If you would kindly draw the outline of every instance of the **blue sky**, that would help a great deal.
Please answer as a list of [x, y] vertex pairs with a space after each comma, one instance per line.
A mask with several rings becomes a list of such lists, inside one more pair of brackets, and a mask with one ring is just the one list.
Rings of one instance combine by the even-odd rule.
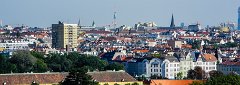
[[179, 26], [182, 21], [187, 25], [193, 23], [200, 22], [203, 26], [210, 25], [217, 25], [222, 22], [237, 22], [237, 10], [240, 5], [240, 0], [0, 0], [0, 19], [3, 20], [3, 24], [17, 25], [18, 24], [25, 24], [31, 26], [44, 27], [48, 27], [52, 25], [50, 24], [56, 23], [60, 20], [70, 23], [77, 23], [80, 17], [82, 25], [91, 25], [92, 21], [94, 20], [97, 26], [103, 26], [111, 24], [113, 20], [113, 14], [115, 10], [117, 13], [117, 22], [118, 26], [123, 24], [132, 26], [138, 22], [145, 22], [154, 21], [159, 26], [169, 26], [171, 18], [171, 14], [173, 13], [175, 18], [175, 24]]

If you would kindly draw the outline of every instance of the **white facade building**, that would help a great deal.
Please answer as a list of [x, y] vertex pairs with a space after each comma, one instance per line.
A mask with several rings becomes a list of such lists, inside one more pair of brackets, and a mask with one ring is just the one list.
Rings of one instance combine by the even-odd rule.
[[[153, 75], [156, 75], [164, 77], [171, 79], [175, 79], [177, 76], [177, 74], [181, 72], [183, 77], [187, 77], [187, 73], [190, 69], [194, 69], [197, 66], [201, 67], [207, 74], [210, 71], [218, 69], [216, 67], [216, 65], [218, 60], [216, 58], [213, 54], [202, 54], [199, 52], [190, 52], [185, 55], [181, 53], [177, 53], [171, 54], [163, 55], [164, 58], [160, 58], [145, 59], [141, 61], [129, 62], [126, 65], [127, 72], [132, 75], [137, 76], [145, 75], [145, 77], [149, 77]], [[141, 69], [141, 71], [138, 70]]]
[[234, 59], [236, 60], [228, 60], [222, 63], [217, 65], [217, 71], [221, 71], [222, 73], [226, 75], [233, 72], [239, 74], [240, 74], [240, 63], [239, 59]]
[[0, 48], [2, 48], [8, 50], [17, 50], [21, 49], [25, 50], [29, 49], [29, 45], [28, 47], [29, 44], [34, 44], [29, 42], [23, 41], [14, 41], [12, 42], [1, 42], [0, 44]]

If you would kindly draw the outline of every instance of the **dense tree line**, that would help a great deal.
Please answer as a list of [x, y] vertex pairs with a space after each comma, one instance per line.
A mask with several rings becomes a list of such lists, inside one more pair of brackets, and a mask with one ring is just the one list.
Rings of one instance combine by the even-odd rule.
[[189, 85], [240, 85], [240, 76], [234, 72], [229, 73], [228, 75], [224, 75], [222, 72], [214, 70], [209, 72], [209, 76], [207, 79], [205, 71], [201, 69], [203, 68], [196, 66], [193, 70], [189, 70], [188, 73], [187, 78], [190, 79], [199, 80], [203, 80], [203, 82], [196, 81]]
[[201, 79], [205, 79], [206, 77], [206, 73], [205, 72], [201, 67], [197, 66], [193, 69], [191, 69], [188, 71], [187, 78], [190, 79], [196, 79], [200, 80]]
[[45, 55], [41, 53], [33, 51], [19, 50], [14, 52], [13, 52], [12, 56], [6, 56], [0, 55], [0, 72], [1, 74], [8, 73], [12, 73], [10, 72], [17, 73], [36, 72], [38, 73], [50, 71], [51, 72], [70, 72], [71, 70], [78, 69], [83, 67], [86, 68], [91, 71], [96, 70], [102, 71], [105, 70], [123, 70], [124, 68], [124, 66], [122, 64], [118, 63], [108, 63], [105, 61], [96, 56], [92, 56], [80, 54], [76, 52], [74, 52], [66, 54], [55, 54], [57, 53]]

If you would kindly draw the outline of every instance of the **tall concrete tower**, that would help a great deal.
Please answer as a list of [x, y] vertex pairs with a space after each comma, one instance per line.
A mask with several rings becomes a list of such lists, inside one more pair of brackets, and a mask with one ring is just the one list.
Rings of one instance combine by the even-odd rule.
[[240, 6], [238, 9], [238, 30], [240, 30]]
[[52, 24], [52, 47], [55, 48], [76, 48], [78, 46], [77, 39], [78, 36], [77, 35], [78, 31], [77, 30], [79, 29], [78, 24], [67, 24], [59, 21], [59, 23], [57, 24]]

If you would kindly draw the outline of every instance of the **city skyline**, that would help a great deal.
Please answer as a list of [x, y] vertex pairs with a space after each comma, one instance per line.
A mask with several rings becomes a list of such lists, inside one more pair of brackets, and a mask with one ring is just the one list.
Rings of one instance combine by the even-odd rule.
[[209, 1], [207, 0], [196, 1], [188, 0], [181, 1], [171, 0], [157, 0], [149, 1], [145, 0], [140, 2], [141, 1], [133, 0], [129, 1], [125, 0], [118, 0], [110, 1], [106, 0], [96, 1], [92, 0], [84, 1], [73, 0], [69, 1], [63, 1], [59, 2], [58, 0], [53, 0], [49, 1], [45, 0], [37, 1], [26, 0], [16, 1], [3, 0], [2, 3], [0, 18], [3, 22], [4, 25], [9, 24], [11, 25], [24, 24], [31, 26], [44, 27], [51, 27], [51, 24], [56, 22], [60, 20], [69, 23], [77, 23], [80, 18], [81, 20], [81, 25], [91, 25], [92, 21], [96, 21], [95, 22], [97, 26], [105, 26], [109, 25], [113, 23], [113, 15], [116, 11], [116, 18], [117, 26], [123, 25], [123, 24], [132, 26], [138, 22], [148, 22], [153, 21], [159, 26], [169, 26], [171, 21], [171, 15], [174, 14], [175, 24], [178, 27], [182, 21], [186, 25], [199, 22], [204, 26], [208, 25], [212, 26], [213, 25], [217, 25], [223, 22], [233, 22], [237, 23], [238, 16], [237, 11], [239, 5], [239, 1], [235, 0], [224, 1], [214, 0]]

